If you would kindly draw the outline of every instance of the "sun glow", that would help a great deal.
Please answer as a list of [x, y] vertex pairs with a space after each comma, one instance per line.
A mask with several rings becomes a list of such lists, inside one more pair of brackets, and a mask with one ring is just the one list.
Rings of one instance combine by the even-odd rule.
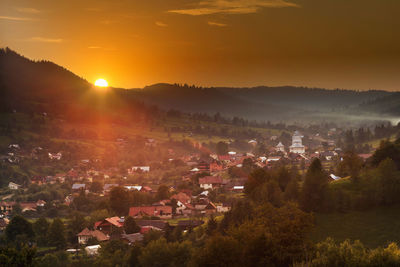
[[102, 87], [108, 87], [108, 82], [104, 79], [97, 79], [95, 82], [95, 86]]

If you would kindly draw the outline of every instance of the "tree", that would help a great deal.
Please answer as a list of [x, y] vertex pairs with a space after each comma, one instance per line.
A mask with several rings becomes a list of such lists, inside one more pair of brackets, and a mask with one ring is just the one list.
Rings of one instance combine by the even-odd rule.
[[207, 227], [206, 231], [207, 235], [211, 235], [217, 230], [218, 226], [218, 224], [214, 217], [215, 216], [211, 216], [208, 221], [207, 226]]
[[46, 218], [42, 217], [38, 219], [33, 223], [33, 229], [36, 236], [36, 240], [39, 245], [44, 246], [42, 245], [47, 245], [47, 233], [50, 225]]
[[291, 178], [290, 174], [286, 167], [282, 166], [278, 169], [277, 175], [277, 179], [280, 187], [282, 191], [285, 191], [286, 187], [288, 184]]
[[298, 179], [292, 178], [289, 182], [284, 193], [284, 199], [287, 201], [298, 201], [299, 199], [299, 184], [297, 180]]
[[100, 249], [99, 252], [99, 256], [96, 265], [101, 266], [123, 266], [124, 262], [124, 256], [128, 250], [129, 246], [120, 240], [110, 240], [110, 241], [102, 244]]
[[353, 182], [354, 181], [358, 181], [361, 169], [363, 164], [363, 160], [353, 151], [347, 151], [343, 157], [343, 161], [340, 162], [338, 168], [342, 170], [340, 175], [350, 175]]
[[23, 217], [19, 215], [18, 215], [14, 217], [13, 217], [9, 224], [7, 226], [5, 231], [6, 235], [8, 241], [15, 241], [17, 238], [17, 236], [23, 236], [28, 240], [32, 240], [34, 236], [34, 232], [32, 226], [32, 224]]
[[307, 261], [309, 262], [303, 262], [299, 264], [295, 264], [295, 266], [308, 266], [312, 267], [333, 266], [342, 266], [346, 267], [355, 266], [400, 266], [400, 250], [396, 243], [391, 243], [385, 248], [379, 247], [375, 249], [368, 249], [359, 241], [352, 242], [347, 239], [338, 245], [333, 239], [329, 238], [315, 245], [315, 252], [312, 258]]
[[69, 221], [68, 225], [68, 229], [72, 231], [75, 235], [77, 234], [83, 229], [87, 226], [87, 223], [84, 216], [81, 214], [77, 212], [76, 212]]
[[21, 248], [17, 249], [13, 247], [9, 246], [8, 247], [2, 246], [0, 249], [0, 266], [36, 266], [34, 261], [36, 253], [36, 248], [32, 248], [27, 246], [28, 245], [25, 245]]
[[192, 250], [192, 246], [190, 242], [186, 241], [181, 243], [177, 242], [171, 242], [169, 243], [163, 238], [155, 241], [150, 242], [147, 246], [142, 249], [142, 253], [139, 257], [140, 264], [144, 267], [165, 267], [172, 266], [170, 267], [179, 266], [187, 266], [191, 257]]
[[127, 214], [128, 213], [129, 205], [129, 197], [128, 193], [124, 188], [120, 187], [113, 187], [110, 192], [110, 206], [113, 211], [119, 216], [122, 216]]
[[40, 262], [40, 266], [47, 267], [60, 266], [60, 262], [57, 256], [53, 254], [49, 253], [42, 257], [39, 262]]
[[203, 248], [200, 248], [194, 257], [194, 266], [202, 266], [206, 267], [217, 266], [231, 267], [240, 266], [244, 266], [241, 260], [241, 256], [242, 252], [239, 242], [231, 236], [227, 236], [215, 235], [208, 239], [207, 239], [206, 243]]
[[396, 165], [398, 170], [400, 170], [400, 139], [394, 143], [387, 141], [382, 141], [379, 147], [374, 153], [371, 160], [372, 165], [376, 166], [380, 165], [378, 164], [387, 158], [388, 158], [392, 159]]
[[221, 141], [217, 143], [216, 147], [216, 151], [218, 155], [224, 155], [228, 154], [229, 149], [228, 144], [222, 141]]
[[168, 199], [169, 197], [169, 188], [165, 185], [160, 185], [157, 191], [157, 197], [156, 195], [157, 200], [161, 200]]
[[65, 228], [63, 222], [58, 218], [54, 219], [54, 220], [50, 226], [48, 236], [49, 245], [57, 247], [59, 249], [65, 248], [66, 244], [65, 233]]
[[301, 204], [303, 209], [307, 211], [318, 211], [322, 210], [324, 203], [324, 197], [327, 190], [328, 178], [327, 174], [323, 171], [321, 163], [319, 159], [314, 159], [307, 171], [303, 185], [301, 196]]
[[98, 193], [102, 192], [103, 188], [101, 183], [97, 181], [96, 181], [92, 183], [90, 187], [90, 190], [93, 192]]
[[377, 169], [380, 189], [381, 202], [384, 204], [389, 204], [398, 203], [400, 200], [400, 174], [398, 170], [397, 172], [396, 166], [392, 159], [388, 158], [380, 163]]
[[254, 190], [262, 184], [270, 180], [271, 178], [270, 174], [265, 171], [264, 169], [259, 168], [250, 173], [250, 174], [246, 183], [245, 184], [245, 193], [251, 196]]
[[126, 263], [129, 264], [127, 265], [132, 267], [139, 266], [140, 266], [139, 257], [141, 254], [141, 246], [135, 245], [134, 244], [130, 251], [128, 255], [127, 254]]
[[136, 233], [140, 231], [140, 227], [139, 227], [134, 219], [130, 216], [128, 216], [125, 220], [124, 225], [124, 229], [126, 234], [129, 234]]

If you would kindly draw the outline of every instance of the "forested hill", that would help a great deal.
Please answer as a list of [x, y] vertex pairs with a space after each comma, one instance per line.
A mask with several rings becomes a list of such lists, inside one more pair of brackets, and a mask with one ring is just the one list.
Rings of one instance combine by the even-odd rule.
[[32, 61], [20, 55], [8, 48], [4, 49], [0, 49], [0, 72], [2, 91], [10, 97], [17, 98], [20, 100], [30, 100], [34, 99], [40, 101], [53, 101], [57, 102], [61, 101], [72, 100], [87, 91], [90, 85], [87, 81], [64, 68], [49, 61]]
[[317, 116], [342, 117], [345, 113], [362, 112], [372, 112], [376, 115], [385, 114], [397, 114], [400, 106], [400, 98], [398, 94], [394, 94], [384, 91], [376, 91], [328, 90], [319, 88], [293, 87], [289, 86], [279, 87], [268, 87], [264, 86], [249, 88], [212, 87], [208, 88], [174, 84], [156, 84], [140, 89], [127, 89], [113, 88], [108, 92], [106, 97], [100, 96], [89, 82], [60, 66], [48, 61], [32, 61], [7, 48], [0, 50], [0, 96], [1, 108], [26, 109], [27, 107], [46, 111], [75, 113], [79, 118], [79, 113], [89, 112], [99, 107], [100, 101], [103, 109], [107, 105], [107, 112], [120, 113], [121, 111], [130, 113], [142, 102], [158, 106], [167, 109], [174, 109], [190, 112], [215, 113], [219, 112], [227, 116], [238, 116], [261, 120], [307, 120]]
[[328, 112], [330, 116], [341, 116], [347, 112], [352, 113], [362, 111], [358, 108], [361, 104], [373, 101], [377, 98], [383, 97], [391, 95], [391, 93], [384, 91], [373, 90], [369, 91], [337, 90], [330, 90], [318, 88], [294, 87], [290, 86], [278, 87], [263, 87], [241, 88], [215, 87], [205, 88], [185, 85], [171, 84], [156, 84], [140, 89], [134, 89], [132, 90], [138, 99], [167, 108], [173, 108], [191, 112], [221, 112], [228, 115], [244, 116], [255, 119], [283, 120], [287, 119], [302, 120]]
[[106, 93], [99, 93], [92, 84], [68, 70], [50, 61], [34, 61], [24, 57], [9, 48], [0, 49], [0, 111], [7, 111], [16, 110], [19, 112], [44, 112], [53, 114], [66, 119], [91, 121], [115, 119], [126, 118], [130, 116], [139, 117], [137, 113], [143, 111], [143, 104], [134, 102], [134, 99], [121, 97], [117, 90], [111, 90]]
[[389, 95], [385, 95], [383, 96], [368, 102], [361, 105], [361, 109], [364, 110], [376, 113], [383, 114], [387, 115], [400, 116], [400, 92], [396, 92]]

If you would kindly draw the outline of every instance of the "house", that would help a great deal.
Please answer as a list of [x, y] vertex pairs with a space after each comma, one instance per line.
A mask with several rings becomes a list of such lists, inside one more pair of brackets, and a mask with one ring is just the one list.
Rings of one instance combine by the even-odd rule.
[[44, 207], [44, 206], [46, 203], [46, 201], [42, 200], [38, 200], [36, 203], [37, 207]]
[[20, 149], [20, 146], [17, 144], [11, 144], [7, 147], [10, 149]]
[[334, 180], [338, 180], [342, 178], [333, 174], [328, 175], [331, 176], [329, 177], [333, 179]]
[[73, 197], [72, 195], [67, 195], [69, 196], [66, 196], [64, 200], [64, 204], [68, 206], [72, 203], [74, 198]]
[[1, 201], [0, 204], [0, 213], [4, 214], [8, 214], [12, 212], [13, 208], [17, 203], [15, 202], [11, 202]]
[[280, 142], [279, 142], [277, 146], [275, 148], [276, 151], [279, 152], [285, 152], [285, 148], [283, 144]]
[[141, 191], [140, 189], [141, 192], [152, 193], [153, 191], [153, 189], [151, 187], [147, 186], [142, 186]]
[[161, 229], [165, 229], [165, 228], [170, 225], [165, 221], [161, 220], [140, 220], [136, 221], [137, 225], [141, 227], [151, 226], [154, 227]]
[[139, 172], [149, 172], [150, 170], [150, 166], [133, 166], [129, 171], [128, 169], [128, 173], [131, 174], [135, 172], [141, 171]]
[[255, 140], [251, 140], [247, 142], [249, 143], [247, 144], [253, 145], [251, 146], [256, 146], [257, 145], [257, 141]]
[[147, 139], [145, 142], [145, 146], [150, 147], [155, 147], [157, 144], [155, 140], [156, 139]]
[[58, 152], [59, 153], [48, 153], [48, 157], [52, 160], [60, 160], [62, 157], [62, 153]]
[[122, 241], [124, 241], [128, 243], [130, 245], [134, 244], [136, 242], [141, 242], [143, 240], [144, 236], [142, 233], [133, 233], [131, 234], [122, 234], [121, 237]]
[[9, 186], [8, 184], [9, 189], [13, 190], [17, 190], [21, 188], [21, 185], [11, 182], [9, 182]]
[[74, 180], [77, 178], [78, 178], [78, 172], [76, 170], [72, 169], [68, 171], [66, 175], [68, 177]]
[[215, 204], [214, 204], [210, 201], [206, 206], [204, 209], [205, 210], [201, 212], [204, 213], [207, 215], [213, 214], [213, 213], [217, 212], [217, 208], [216, 208]]
[[98, 251], [101, 246], [99, 245], [92, 245], [94, 246], [89, 246], [85, 247], [85, 252], [86, 250], [87, 255], [94, 256], [98, 254]]
[[321, 156], [325, 158], [325, 160], [329, 161], [333, 159], [333, 157], [339, 155], [335, 152], [333, 151], [323, 151], [325, 152], [321, 152], [320, 155]]
[[134, 218], [141, 218], [145, 216], [152, 217], [152, 216], [159, 217], [162, 219], [168, 219], [172, 218], [172, 207], [170, 206], [138, 206], [134, 207], [130, 207], [129, 213], [129, 217], [130, 216]]
[[85, 184], [73, 184], [72, 186], [72, 190], [77, 191], [81, 190], [85, 190], [86, 186]]
[[176, 194], [175, 194], [170, 197], [170, 199], [174, 199], [181, 202], [182, 203], [190, 203], [191, 201], [191, 197], [185, 193], [181, 192], [180, 192]]
[[102, 232], [98, 230], [90, 230], [87, 228], [86, 228], [83, 230], [78, 234], [77, 235], [79, 244], [87, 244], [87, 243], [91, 238], [95, 238], [100, 242], [108, 240], [109, 238], [107, 235]]
[[270, 156], [272, 157], [268, 157], [266, 161], [269, 162], [275, 162], [280, 160], [282, 158], [279, 156]]
[[31, 183], [38, 184], [38, 185], [45, 184], [46, 182], [46, 181], [45, 177], [39, 176], [35, 176], [30, 179], [31, 181]]
[[121, 218], [117, 216], [113, 217], [107, 218], [101, 221], [99, 221], [94, 224], [94, 228], [101, 231], [106, 234], [109, 235], [113, 232], [114, 229], [118, 228], [122, 228], [124, 224], [124, 218]]
[[67, 176], [63, 173], [60, 173], [55, 175], [55, 179], [60, 183], [64, 183], [65, 181], [65, 177]]
[[230, 162], [231, 158], [229, 155], [218, 155], [218, 160], [226, 163]]
[[140, 232], [141, 234], [145, 234], [151, 231], [164, 231], [161, 229], [156, 227], [150, 226], [145, 226], [141, 228]]
[[142, 186], [132, 185], [125, 185], [124, 188], [130, 191], [134, 190], [139, 191], [142, 189]]
[[198, 164], [197, 169], [201, 172], [209, 172], [210, 170], [210, 164], [204, 161], [202, 161]]
[[23, 202], [19, 203], [19, 204], [21, 208], [22, 212], [31, 211], [36, 211], [37, 209], [37, 203], [35, 202]]
[[231, 207], [230, 205], [223, 203], [221, 204], [217, 204], [216, 207], [218, 213], [224, 213], [230, 211]]
[[176, 214], [183, 215], [187, 215], [191, 214], [191, 210], [193, 210], [193, 206], [189, 203], [182, 203], [181, 201], [177, 201], [176, 205], [177, 205], [175, 212]]
[[202, 198], [202, 199], [197, 200], [195, 204], [194, 205], [195, 210], [201, 211], [205, 209], [207, 206], [209, 202], [207, 199]]
[[221, 186], [223, 182], [221, 177], [215, 176], [204, 176], [206, 177], [199, 178], [199, 186], [204, 189], [212, 189]]
[[222, 171], [224, 168], [224, 166], [223, 165], [218, 163], [219, 162], [213, 162], [211, 163], [210, 164], [210, 172]]
[[237, 185], [232, 187], [232, 191], [237, 192], [243, 192], [244, 190], [244, 186], [242, 185]]
[[110, 191], [113, 187], [117, 187], [120, 185], [118, 184], [104, 184], [103, 189], [103, 190], [105, 193]]

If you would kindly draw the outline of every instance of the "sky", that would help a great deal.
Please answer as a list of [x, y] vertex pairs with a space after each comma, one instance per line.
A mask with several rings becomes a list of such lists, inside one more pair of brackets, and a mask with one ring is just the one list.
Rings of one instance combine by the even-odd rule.
[[200, 86], [230, 86], [237, 87], [266, 85], [270, 86], [287, 85], [330, 88], [341, 88], [362, 90], [377, 89], [400, 91], [400, 0], [173, 0], [24, 0], [0, 0], [0, 47], [8, 47], [29, 58], [37, 60], [50, 60], [63, 66], [91, 82], [104, 77], [113, 87], [136, 88], [161, 82], [194, 84]]

